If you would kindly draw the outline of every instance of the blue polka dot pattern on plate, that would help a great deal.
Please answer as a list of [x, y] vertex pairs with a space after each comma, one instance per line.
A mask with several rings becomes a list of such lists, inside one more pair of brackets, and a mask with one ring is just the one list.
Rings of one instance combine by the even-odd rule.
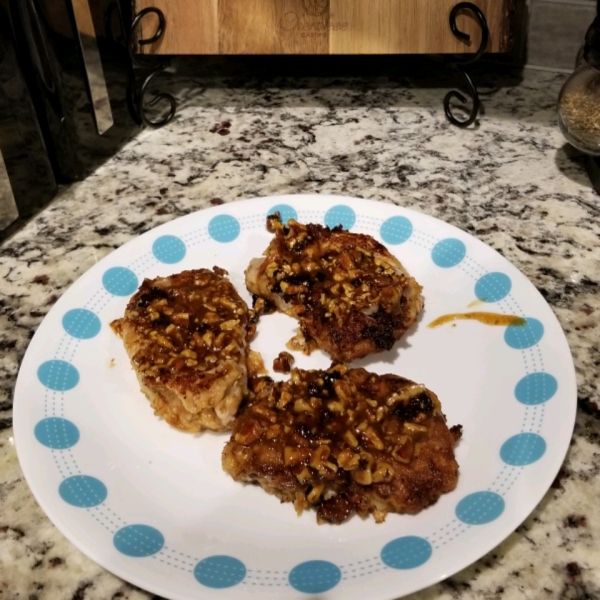
[[312, 560], [300, 564], [294, 567], [289, 574], [289, 583], [295, 589], [302, 592], [312, 594], [316, 594], [325, 592], [335, 587], [341, 581], [341, 570], [334, 564], [330, 562], [321, 560]]
[[110, 293], [116, 296], [128, 296], [134, 293], [138, 287], [138, 279], [134, 272], [127, 268], [123, 267], [111, 267], [103, 274], [102, 281], [104, 288]]
[[338, 205], [331, 208], [326, 212], [324, 220], [325, 223], [328, 227], [333, 228], [342, 225], [344, 230], [350, 230], [354, 225], [356, 221], [356, 214], [354, 210], [348, 206], [344, 205]]
[[523, 466], [531, 464], [540, 459], [544, 454], [546, 450], [546, 443], [543, 437], [533, 433], [520, 433], [508, 439], [502, 446], [500, 450], [501, 459], [506, 463], [512, 466]]
[[476, 525], [485, 524], [493, 521], [499, 517], [503, 512], [505, 507], [505, 503], [502, 497], [494, 492], [484, 491], [473, 493], [467, 496], [460, 501], [456, 508], [456, 515], [459, 520], [470, 525]]
[[289, 219], [297, 220], [298, 218], [296, 210], [292, 207], [288, 205], [284, 204], [280, 204], [273, 207], [269, 210], [268, 215], [272, 215], [277, 212], [280, 214], [281, 222], [285, 224], [287, 223]]
[[62, 481], [59, 487], [59, 494], [64, 501], [71, 505], [76, 507], [87, 508], [99, 505], [107, 498], [107, 488], [101, 481], [93, 477], [84, 475], [75, 475]]
[[62, 321], [62, 325], [65, 331], [74, 338], [83, 339], [90, 339], [96, 336], [101, 331], [101, 322], [98, 316], [90, 310], [78, 308], [70, 310], [64, 314]]
[[554, 396], [558, 388], [558, 383], [555, 377], [547, 373], [541, 372], [537, 372], [525, 376], [518, 382], [515, 388], [515, 396], [518, 401], [526, 405], [536, 405], [544, 403]]
[[464, 258], [466, 254], [466, 246], [461, 240], [454, 238], [448, 238], [437, 242], [432, 251], [432, 259], [435, 264], [442, 268], [450, 268], [458, 265]]
[[79, 430], [76, 425], [67, 419], [55, 417], [51, 417], [40, 420], [36, 425], [34, 429], [34, 434], [37, 440], [43, 445], [52, 449], [61, 450], [69, 448], [73, 446], [79, 441], [80, 435]]
[[50, 360], [41, 364], [37, 372], [38, 380], [46, 387], [55, 391], [67, 391], [74, 388], [78, 383], [80, 378], [78, 370], [71, 363], [61, 360]]
[[114, 545], [118, 551], [125, 555], [132, 557], [146, 557], [157, 553], [164, 547], [164, 536], [156, 529], [150, 526], [142, 524], [135, 524], [126, 526], [117, 531], [113, 539]]
[[180, 262], [186, 256], [186, 247], [184, 242], [178, 237], [171, 235], [164, 235], [155, 240], [152, 246], [152, 252], [156, 259], [166, 264], [174, 264]]
[[504, 338], [507, 345], [512, 348], [517, 349], [526, 349], [535, 345], [542, 339], [544, 332], [543, 324], [535, 318], [527, 317], [525, 325], [511, 325], [506, 328]]
[[411, 221], [407, 218], [402, 216], [395, 216], [385, 220], [380, 229], [380, 233], [382, 240], [386, 243], [395, 245], [404, 243], [412, 236], [413, 228]]
[[512, 286], [512, 281], [506, 274], [499, 272], [493, 272], [482, 276], [477, 282], [475, 288], [475, 296], [481, 301], [489, 303], [493, 302], [497, 302], [503, 299], [510, 293]]
[[392, 568], [397, 569], [412, 569], [420, 566], [427, 562], [432, 554], [432, 546], [427, 540], [421, 537], [413, 536], [405, 536], [394, 540], [385, 545], [381, 553], [381, 559], [383, 563]]
[[195, 565], [194, 576], [198, 582], [207, 587], [220, 589], [234, 586], [241, 582], [246, 576], [246, 567], [241, 561], [233, 557], [225, 555], [216, 555], [205, 558]]
[[229, 215], [220, 215], [213, 218], [209, 223], [208, 230], [211, 237], [215, 240], [222, 243], [226, 243], [234, 241], [239, 236], [241, 229], [240, 225], [237, 219]]

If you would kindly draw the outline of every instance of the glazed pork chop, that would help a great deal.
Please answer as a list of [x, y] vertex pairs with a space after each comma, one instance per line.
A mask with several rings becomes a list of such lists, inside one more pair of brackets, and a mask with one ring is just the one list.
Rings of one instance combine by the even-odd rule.
[[284, 502], [293, 502], [298, 513], [311, 507], [316, 509], [318, 522], [341, 523], [355, 513], [364, 516], [371, 514], [381, 523], [389, 512], [414, 514], [436, 502], [441, 495], [454, 489], [457, 483], [459, 468], [454, 455], [454, 448], [461, 435], [461, 426], [448, 428], [437, 396], [423, 386], [395, 375], [376, 375], [365, 370], [336, 365], [327, 370], [293, 370], [290, 380], [277, 383], [266, 377], [254, 379], [252, 400], [235, 420], [230, 441], [225, 446], [222, 457], [223, 469], [237, 481], [257, 484]]
[[283, 226], [278, 214], [268, 217], [267, 227], [275, 236], [262, 257], [252, 260], [246, 272], [246, 286], [251, 293], [275, 305], [278, 310], [298, 319], [300, 324], [300, 335], [288, 347], [309, 353], [317, 347], [328, 353], [334, 362], [348, 362], [375, 353], [391, 349], [397, 340], [415, 323], [423, 305], [420, 285], [406, 271], [402, 265], [385, 247], [370, 236], [314, 224], [303, 225], [292, 220]]
[[247, 369], [248, 341], [254, 329], [249, 309], [226, 276], [228, 272], [216, 267], [212, 271], [207, 269], [190, 270], [171, 276], [145, 280], [129, 301], [123, 318], [111, 323], [112, 327], [121, 337], [139, 381], [143, 393], [148, 397], [155, 412], [173, 426], [191, 432], [207, 429], [218, 431], [228, 429], [247, 390], [248, 373]]

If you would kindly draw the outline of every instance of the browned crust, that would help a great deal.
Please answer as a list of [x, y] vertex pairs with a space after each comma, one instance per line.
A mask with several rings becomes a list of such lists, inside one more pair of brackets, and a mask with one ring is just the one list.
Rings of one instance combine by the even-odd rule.
[[319, 522], [341, 523], [355, 512], [362, 516], [372, 514], [378, 523], [383, 521], [388, 512], [415, 514], [437, 501], [440, 495], [455, 489], [458, 477], [458, 465], [454, 456], [454, 447], [460, 436], [460, 425], [449, 430], [437, 396], [423, 386], [394, 375], [379, 375], [338, 365], [324, 371], [303, 371], [295, 368], [289, 381], [276, 383], [265, 377], [254, 383], [255, 398], [236, 420], [232, 429], [232, 436], [222, 454], [223, 469], [238, 481], [258, 484], [284, 501], [293, 502], [298, 512], [310, 507], [316, 508]]
[[246, 284], [250, 292], [273, 303], [281, 311], [298, 319], [306, 342], [305, 351], [310, 352], [312, 342], [329, 354], [334, 362], [348, 362], [375, 353], [391, 349], [415, 322], [423, 306], [421, 287], [405, 270], [400, 263], [384, 246], [368, 235], [348, 232], [338, 228], [331, 229], [317, 224], [303, 225], [291, 220], [284, 227], [277, 214], [268, 218], [268, 227], [276, 234], [262, 258], [253, 260], [246, 272]]

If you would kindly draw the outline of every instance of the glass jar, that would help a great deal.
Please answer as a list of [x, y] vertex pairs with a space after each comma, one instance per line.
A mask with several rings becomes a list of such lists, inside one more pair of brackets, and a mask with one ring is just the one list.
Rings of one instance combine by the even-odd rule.
[[567, 141], [581, 151], [594, 156], [600, 156], [600, 72], [585, 62], [577, 68], [564, 85], [560, 93], [558, 101], [558, 120], [560, 128]]
[[575, 68], [577, 68], [581, 66], [585, 61], [584, 52], [586, 47], [582, 44], [580, 47], [576, 56], [575, 64]]

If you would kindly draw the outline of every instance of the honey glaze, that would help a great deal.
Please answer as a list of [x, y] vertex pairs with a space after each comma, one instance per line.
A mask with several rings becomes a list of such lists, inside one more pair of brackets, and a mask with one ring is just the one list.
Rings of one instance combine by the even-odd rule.
[[516, 316], [490, 312], [467, 312], [465, 313], [454, 313], [441, 316], [431, 322], [428, 326], [430, 328], [436, 328], [448, 323], [458, 320], [475, 320], [487, 325], [494, 326], [523, 326], [527, 323], [524, 318]]

